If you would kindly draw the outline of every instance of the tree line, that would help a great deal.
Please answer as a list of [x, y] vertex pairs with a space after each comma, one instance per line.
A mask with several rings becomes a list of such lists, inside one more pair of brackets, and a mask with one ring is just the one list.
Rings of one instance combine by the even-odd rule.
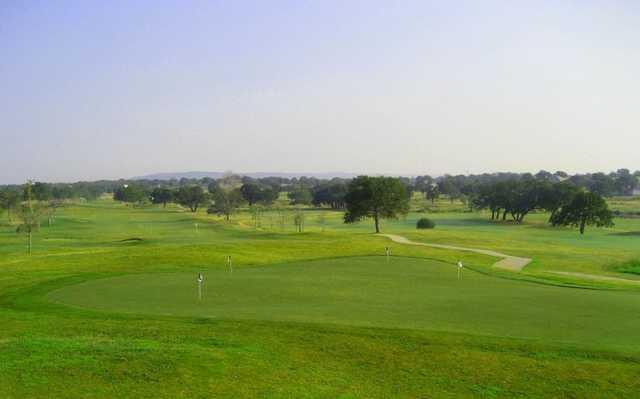
[[[540, 210], [550, 212], [550, 223], [557, 225], [576, 224], [583, 232], [585, 226], [591, 224], [606, 226], [611, 224], [610, 213], [602, 197], [613, 195], [629, 195], [639, 188], [640, 171], [632, 173], [627, 169], [620, 169], [609, 174], [599, 173], [569, 175], [563, 172], [552, 173], [544, 171], [533, 174], [502, 173], [432, 177], [428, 176], [390, 178], [394, 183], [386, 178], [362, 177], [351, 179], [334, 178], [329, 180], [303, 177], [296, 178], [267, 177], [258, 179], [231, 174], [219, 179], [205, 178], [201, 179], [114, 181], [81, 182], [69, 184], [36, 182], [23, 186], [0, 186], [0, 210], [6, 211], [9, 221], [27, 200], [47, 204], [48, 214], [52, 214], [69, 199], [94, 199], [111, 192], [115, 200], [135, 204], [147, 203], [160, 204], [177, 203], [195, 212], [203, 206], [207, 206], [207, 212], [228, 218], [245, 203], [250, 207], [271, 205], [285, 192], [290, 205], [306, 205], [323, 206], [345, 211], [345, 223], [372, 217], [377, 231], [380, 218], [395, 217], [408, 207], [403, 201], [407, 200], [417, 191], [428, 201], [435, 201], [441, 194], [452, 201], [461, 200], [472, 210], [489, 210], [493, 220], [509, 218], [521, 224], [529, 213]], [[586, 215], [577, 216], [570, 210], [588, 205], [593, 209]], [[391, 191], [395, 202], [389, 206], [391, 197], [385, 197]]]
[[232, 179], [206, 180], [206, 186], [201, 182], [175, 187], [164, 185], [152, 187], [134, 182], [122, 185], [116, 188], [113, 193], [113, 200], [129, 203], [138, 204], [148, 202], [165, 206], [170, 203], [175, 203], [189, 208], [192, 212], [196, 212], [202, 205], [208, 205], [210, 213], [220, 213], [228, 218], [233, 210], [244, 204], [250, 206], [259, 205], [268, 206], [273, 204], [285, 190], [290, 205], [304, 205], [327, 206], [333, 209], [344, 209], [347, 189], [347, 181], [340, 179], [335, 179], [324, 181], [306, 181], [301, 179], [292, 184], [275, 183], [266, 179]]
[[[495, 220], [509, 217], [518, 223], [522, 223], [527, 214], [533, 211], [541, 210], [550, 212], [549, 223], [553, 226], [573, 226], [579, 228], [580, 234], [584, 234], [586, 226], [609, 227], [613, 226], [613, 215], [602, 195], [579, 186], [570, 180], [556, 181], [538, 176], [521, 176], [509, 180], [480, 183], [475, 184], [472, 189], [466, 192], [472, 209], [480, 210], [487, 209], [491, 211], [491, 219]], [[373, 219], [376, 233], [380, 233], [379, 222], [380, 218], [396, 218], [409, 212], [410, 186], [398, 178], [360, 176], [349, 183], [346, 196], [346, 211], [344, 217], [345, 223], [351, 223], [368, 218]]]
[[[287, 192], [291, 201], [296, 204], [326, 205], [334, 209], [345, 209], [344, 199], [347, 186], [352, 179], [336, 178], [328, 180], [311, 177], [288, 178], [280, 177], [270, 177], [256, 178], [231, 174], [217, 180], [207, 177], [200, 179], [142, 180], [102, 180], [90, 182], [62, 183], [33, 182], [32, 188], [34, 199], [40, 201], [79, 199], [93, 200], [108, 193], [112, 193], [124, 186], [133, 186], [138, 188], [148, 196], [155, 188], [161, 187], [175, 191], [186, 186], [200, 186], [207, 192], [210, 185], [246, 186], [245, 200], [252, 202], [252, 194], [269, 196]], [[568, 181], [578, 187], [605, 197], [630, 195], [640, 188], [640, 171], [631, 172], [628, 168], [609, 173], [591, 173], [570, 175], [562, 171], [550, 172], [542, 170], [534, 174], [528, 173], [494, 173], [459, 175], [400, 177], [401, 181], [409, 192], [420, 192], [426, 199], [434, 201], [440, 196], [445, 196], [453, 201], [460, 200], [465, 201], [486, 184], [504, 181], [527, 180], [547, 181], [553, 183]], [[0, 186], [0, 193], [2, 197], [15, 195], [24, 198], [23, 187], [19, 185]]]
[[412, 179], [407, 179], [407, 183], [410, 190], [420, 192], [426, 198], [432, 201], [443, 195], [452, 200], [461, 200], [466, 201], [486, 185], [503, 182], [524, 181], [539, 181], [553, 183], [568, 182], [577, 187], [604, 197], [633, 195], [635, 190], [640, 189], [640, 170], [631, 173], [629, 169], [618, 169], [617, 171], [606, 174], [602, 172], [570, 175], [562, 171], [550, 172], [542, 170], [534, 174], [528, 173], [503, 173], [459, 175], [446, 175], [435, 178], [428, 175], [418, 176]]
[[557, 182], [532, 178], [523, 178], [525, 179], [501, 181], [480, 186], [478, 190], [472, 193], [471, 204], [476, 209], [488, 209], [491, 213], [491, 220], [505, 220], [509, 217], [517, 223], [522, 223], [527, 214], [537, 210], [549, 212], [549, 222], [554, 226], [563, 226], [570, 225], [578, 227], [583, 235], [587, 225], [606, 226], [613, 226], [613, 215], [603, 197], [599, 193], [587, 190], [568, 180]]

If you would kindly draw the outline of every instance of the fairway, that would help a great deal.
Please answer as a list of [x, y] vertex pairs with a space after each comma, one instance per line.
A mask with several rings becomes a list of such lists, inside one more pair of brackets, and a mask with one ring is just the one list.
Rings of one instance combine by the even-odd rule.
[[47, 295], [50, 300], [67, 305], [113, 312], [234, 319], [321, 323], [392, 328], [437, 330], [580, 344], [605, 349], [635, 349], [640, 326], [640, 302], [636, 293], [566, 288], [493, 277], [465, 269], [462, 280], [458, 280], [456, 267], [451, 264], [429, 260], [393, 256], [388, 263], [383, 256], [370, 256], [287, 263], [229, 271], [219, 268], [206, 271], [202, 301], [198, 300], [196, 272], [136, 274], [93, 280], [59, 289]]

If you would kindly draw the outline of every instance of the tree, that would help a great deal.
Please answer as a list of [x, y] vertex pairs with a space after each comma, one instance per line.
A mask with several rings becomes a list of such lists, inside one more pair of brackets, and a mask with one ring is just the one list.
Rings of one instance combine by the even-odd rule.
[[432, 184], [426, 187], [425, 196], [427, 200], [431, 201], [432, 205], [433, 204], [440, 194], [438, 186], [434, 184]]
[[438, 192], [442, 194], [447, 195], [452, 203], [456, 199], [460, 198], [461, 193], [459, 188], [454, 177], [446, 175], [442, 180], [437, 183]]
[[566, 226], [570, 225], [575, 227], [579, 226], [580, 234], [584, 234], [585, 226], [590, 225], [594, 225], [598, 227], [608, 227], [613, 226], [613, 215], [603, 197], [596, 193], [580, 191], [573, 198], [570, 202], [562, 207], [559, 211], [555, 213], [551, 220], [552, 226]]
[[143, 201], [147, 197], [142, 187], [136, 184], [129, 185], [125, 184], [116, 189], [113, 196], [114, 200], [129, 203], [134, 203]]
[[197, 212], [200, 205], [205, 204], [208, 199], [207, 193], [198, 184], [193, 186], [186, 186], [180, 187], [175, 196], [176, 201], [181, 205], [186, 206], [190, 209], [191, 212]]
[[425, 176], [419, 176], [415, 178], [414, 186], [417, 191], [421, 192], [423, 197], [425, 197], [427, 192], [432, 185], [433, 183], [433, 179], [432, 177], [428, 175], [423, 175]]
[[545, 187], [547, 187], [549, 183], [537, 181], [530, 178], [524, 180], [516, 183], [510, 193], [509, 205], [509, 212], [517, 223], [522, 223], [526, 215], [532, 211], [541, 207], [543, 194]]
[[40, 201], [48, 201], [52, 196], [52, 189], [50, 184], [40, 182], [36, 182], [31, 186], [32, 194], [34, 199]]
[[12, 224], [11, 211], [17, 207], [20, 202], [20, 198], [18, 192], [18, 191], [7, 188], [0, 193], [0, 209], [6, 210], [7, 214], [8, 223]]
[[278, 199], [279, 195], [279, 191], [269, 186], [265, 186], [267, 187], [262, 187], [260, 193], [259, 200], [258, 202], [263, 204], [264, 205], [269, 205], [273, 204], [274, 201]]
[[207, 185], [207, 189], [210, 194], [216, 193], [214, 192], [219, 189], [219, 185], [217, 181], [213, 180]]
[[539, 172], [534, 175], [534, 176], [536, 180], [547, 181], [553, 181], [554, 179], [554, 175], [551, 173], [545, 170], [540, 170]]
[[259, 201], [261, 197], [260, 194], [260, 188], [258, 184], [251, 182], [247, 182], [241, 186], [240, 191], [243, 198], [248, 202], [249, 206], [251, 206], [255, 203]]
[[240, 187], [240, 191], [242, 196], [249, 204], [251, 206], [257, 203], [262, 203], [268, 205], [274, 202], [278, 197], [278, 192], [269, 186], [263, 186], [257, 183], [250, 181], [248, 181]]
[[54, 199], [60, 200], [73, 198], [76, 194], [73, 187], [69, 185], [57, 185], [53, 187], [52, 191], [52, 195]]
[[353, 223], [366, 218], [374, 218], [375, 232], [380, 233], [379, 222], [380, 218], [397, 218], [399, 215], [408, 213], [409, 207], [409, 200], [406, 194], [406, 189], [399, 179], [388, 177], [379, 177], [359, 176], [353, 179], [349, 185], [345, 199], [347, 211], [344, 216], [344, 223]]
[[225, 220], [229, 221], [231, 216], [241, 204], [243, 200], [242, 194], [239, 189], [226, 190], [218, 189], [213, 195], [213, 204], [207, 209], [207, 213], [212, 214], [217, 214], [220, 216], [224, 216]]
[[301, 186], [296, 188], [289, 191], [287, 195], [290, 201], [290, 204], [295, 205], [307, 205], [312, 204], [313, 196], [310, 190], [305, 187]]
[[346, 182], [340, 179], [333, 179], [330, 181], [314, 187], [312, 201], [313, 205], [318, 206], [327, 205], [334, 209], [344, 209], [345, 205], [345, 197], [347, 190], [347, 186]]
[[542, 194], [541, 203], [541, 208], [551, 213], [549, 220], [551, 220], [559, 209], [570, 202], [579, 190], [574, 184], [569, 181], [563, 181], [552, 185], [545, 187]]
[[558, 208], [563, 202], [565, 198], [558, 193], [557, 197], [553, 188], [559, 184], [568, 185], [571, 183], [553, 183], [549, 181], [536, 179], [530, 175], [520, 180], [513, 179], [480, 186], [473, 198], [473, 206], [477, 209], [489, 209], [491, 212], [491, 219], [500, 219], [500, 214], [502, 211], [502, 220], [505, 220], [509, 214], [517, 223], [522, 223], [527, 214], [537, 209], [547, 209], [552, 211]]
[[632, 175], [628, 169], [618, 169], [616, 173], [615, 182], [616, 191], [621, 195], [627, 196], [628, 195], [632, 195], [634, 190], [638, 187], [638, 179], [633, 175]]
[[163, 204], [163, 207], [166, 208], [167, 203], [171, 202], [174, 197], [174, 193], [171, 189], [162, 187], [157, 187], [151, 192], [150, 196], [151, 202], [155, 204]]
[[591, 192], [596, 193], [604, 197], [610, 197], [615, 190], [615, 181], [613, 177], [602, 173], [595, 173], [590, 176], [587, 182], [587, 187]]
[[32, 252], [32, 237], [34, 232], [38, 231], [40, 224], [40, 219], [42, 212], [42, 207], [37, 203], [33, 203], [32, 184], [33, 183], [29, 182], [25, 185], [25, 195], [26, 199], [24, 203], [20, 206], [18, 215], [22, 222], [15, 231], [19, 234], [25, 234], [27, 238], [27, 247], [29, 256]]

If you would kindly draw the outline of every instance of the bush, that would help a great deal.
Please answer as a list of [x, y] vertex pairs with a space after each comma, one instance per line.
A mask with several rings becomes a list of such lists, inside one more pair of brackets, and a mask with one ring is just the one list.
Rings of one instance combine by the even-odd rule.
[[634, 274], [640, 275], [640, 259], [635, 259], [637, 260], [632, 260], [627, 262], [623, 264], [619, 267], [617, 268], [619, 272]]
[[428, 218], [422, 218], [417, 221], [416, 228], [419, 229], [433, 229], [435, 226], [435, 222]]

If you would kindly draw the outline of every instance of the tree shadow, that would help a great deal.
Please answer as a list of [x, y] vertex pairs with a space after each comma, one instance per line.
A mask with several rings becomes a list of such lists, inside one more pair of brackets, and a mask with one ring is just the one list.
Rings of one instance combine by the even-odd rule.
[[628, 231], [630, 232], [625, 232], [611, 233], [608, 235], [617, 236], [638, 237], [640, 237], [640, 231]]

